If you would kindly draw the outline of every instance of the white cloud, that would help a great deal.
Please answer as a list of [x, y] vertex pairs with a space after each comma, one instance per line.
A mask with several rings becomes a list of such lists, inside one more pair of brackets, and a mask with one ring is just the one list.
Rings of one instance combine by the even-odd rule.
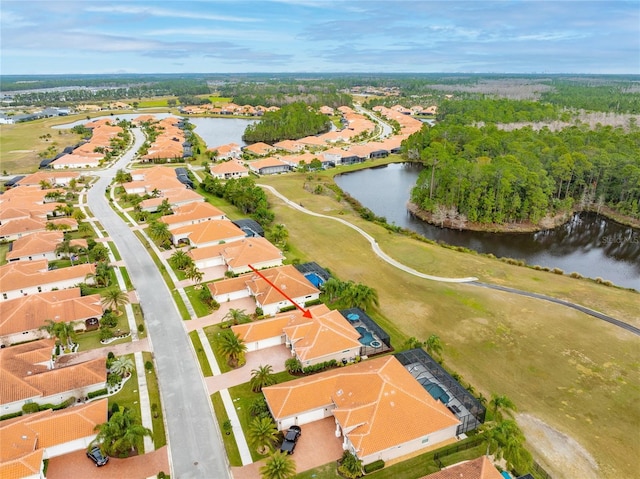
[[159, 17], [196, 19], [203, 20], [234, 22], [255, 22], [260, 20], [254, 18], [233, 16], [219, 15], [195, 11], [191, 12], [187, 10], [173, 10], [148, 6], [111, 5], [109, 6], [94, 6], [86, 7], [85, 10], [90, 12], [119, 14], [132, 15], [147, 15]]
[[7, 10], [0, 10], [0, 23], [3, 29], [7, 28], [20, 28], [34, 26], [37, 24], [32, 21], [26, 19], [26, 18]]

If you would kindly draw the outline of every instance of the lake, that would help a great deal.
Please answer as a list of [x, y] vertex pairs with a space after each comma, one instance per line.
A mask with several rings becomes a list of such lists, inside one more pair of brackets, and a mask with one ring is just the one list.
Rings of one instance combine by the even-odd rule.
[[577, 272], [584, 276], [594, 278], [599, 277], [619, 285], [640, 290], [640, 231], [617, 223], [597, 214], [581, 213], [574, 215], [569, 222], [557, 228], [533, 233], [510, 234], [451, 230], [431, 225], [419, 219], [407, 211], [406, 206], [422, 165], [398, 163], [380, 167], [367, 169], [335, 176], [335, 182], [344, 190], [377, 215], [385, 217], [388, 222], [417, 232], [430, 239], [468, 248], [483, 253], [491, 253], [498, 257], [507, 257], [522, 260], [529, 264], [561, 269], [566, 273]]

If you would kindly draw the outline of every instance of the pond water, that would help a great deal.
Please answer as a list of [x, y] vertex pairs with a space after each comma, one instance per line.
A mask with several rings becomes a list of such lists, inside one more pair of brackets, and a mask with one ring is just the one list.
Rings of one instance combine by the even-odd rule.
[[566, 273], [577, 272], [584, 276], [594, 278], [598, 277], [609, 280], [618, 285], [640, 290], [640, 231], [617, 223], [595, 214], [581, 213], [574, 215], [569, 222], [555, 229], [532, 233], [510, 234], [460, 231], [437, 227], [424, 222], [407, 211], [406, 206], [412, 190], [422, 166], [408, 163], [400, 163], [343, 174], [335, 177], [336, 183], [344, 190], [378, 215], [386, 218], [388, 222], [415, 231], [428, 238], [502, 257], [506, 257], [523, 260], [530, 264], [562, 269]]
[[[242, 140], [242, 136], [247, 126], [258, 121], [238, 118], [217, 118], [195, 117], [188, 117], [189, 122], [194, 125], [196, 134], [201, 137], [208, 147], [216, 147], [232, 142], [243, 146], [247, 144]], [[114, 120], [131, 120], [147, 113], [136, 113], [134, 114], [122, 114], [106, 115], [94, 118], [91, 120], [110, 118]], [[84, 124], [88, 122], [87, 118], [73, 122], [52, 127], [58, 129], [68, 129], [80, 124]], [[161, 119], [171, 116], [181, 116], [168, 113], [153, 113], [154, 116]]]

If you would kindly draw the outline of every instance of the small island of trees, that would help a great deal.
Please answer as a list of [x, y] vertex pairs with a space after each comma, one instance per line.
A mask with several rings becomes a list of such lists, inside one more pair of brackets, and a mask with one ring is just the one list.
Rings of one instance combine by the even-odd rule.
[[259, 142], [272, 143], [287, 139], [300, 138], [328, 131], [330, 127], [330, 121], [326, 116], [310, 108], [305, 104], [301, 102], [297, 102], [284, 106], [277, 111], [265, 113], [262, 119], [259, 123], [253, 124], [248, 126], [243, 136], [243, 140], [250, 143]]

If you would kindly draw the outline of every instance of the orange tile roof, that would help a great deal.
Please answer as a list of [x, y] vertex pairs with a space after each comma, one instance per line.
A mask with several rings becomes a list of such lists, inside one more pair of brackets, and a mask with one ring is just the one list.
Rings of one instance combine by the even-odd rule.
[[174, 236], [188, 236], [191, 243], [196, 245], [206, 243], [217, 241], [221, 241], [246, 236], [242, 230], [229, 220], [212, 220], [205, 222], [182, 226], [171, 231]]
[[82, 264], [48, 271], [48, 261], [45, 259], [25, 262], [19, 261], [6, 264], [0, 267], [0, 292], [13, 291], [25, 288], [38, 286], [39, 285], [54, 284], [58, 282], [79, 278], [80, 282], [84, 280], [88, 274], [95, 273], [95, 264]]
[[262, 389], [276, 421], [318, 408], [334, 406], [333, 415], [356, 449], [359, 457], [364, 457], [457, 425], [459, 421], [443, 404], [435, 400], [413, 377], [394, 356], [384, 356], [342, 368], [332, 370]]
[[245, 343], [263, 340], [282, 335], [284, 329], [291, 320], [292, 312], [282, 313], [273, 318], [259, 320], [249, 323], [236, 325], [231, 327], [234, 333], [238, 335]]
[[220, 163], [215, 164], [210, 167], [211, 174], [241, 173], [250, 171], [238, 161], [231, 160]]
[[252, 161], [248, 163], [249, 168], [255, 171], [261, 168], [277, 166], [283, 166], [287, 164], [275, 157], [268, 157], [263, 159]]
[[101, 317], [103, 313], [101, 302], [101, 296], [97, 294], [86, 296], [81, 296], [79, 287], [64, 290], [60, 290], [24, 296], [18, 298], [0, 302], [0, 336], [15, 334], [25, 331], [35, 330], [44, 325], [46, 319], [69, 322], [85, 320], [92, 317]]
[[244, 150], [257, 155], [262, 155], [267, 154], [275, 149], [274, 147], [270, 145], [263, 142], [258, 142], [244, 147]]
[[246, 285], [248, 275], [241, 275], [235, 278], [226, 279], [207, 284], [207, 286], [211, 292], [215, 296], [240, 291], [247, 288], [247, 283]]
[[0, 477], [8, 479], [18, 479], [40, 470], [45, 448], [63, 444], [95, 435], [94, 427], [107, 421], [108, 405], [108, 399], [102, 399], [86, 404], [72, 407], [57, 411], [47, 410], [27, 415], [0, 423]]
[[41, 231], [45, 231], [47, 221], [40, 218], [20, 218], [3, 223], [0, 227], [0, 237], [9, 237], [18, 234], [26, 235]]
[[45, 171], [39, 171], [26, 176], [18, 182], [22, 186], [35, 185], [40, 186], [40, 181], [45, 181], [55, 186], [58, 179], [76, 178], [76, 179], [80, 177], [80, 173], [76, 172], [67, 172]]
[[250, 237], [241, 240], [225, 244], [221, 253], [225, 261], [230, 267], [235, 268], [252, 264], [258, 265], [261, 263], [285, 258], [280, 250], [263, 237]]
[[12, 244], [11, 250], [6, 255], [7, 260], [38, 254], [53, 253], [59, 244], [63, 241], [64, 235], [61, 231], [41, 231], [16, 239]]
[[[259, 272], [272, 283], [287, 294], [290, 298], [296, 298], [321, 292], [316, 288], [292, 265], [285, 265], [264, 270]], [[251, 273], [247, 285], [259, 303], [265, 305], [279, 302], [285, 299], [280, 292], [275, 289], [272, 285], [257, 275]]]
[[105, 382], [106, 378], [105, 358], [101, 358], [70, 366], [49, 370], [48, 366], [54, 345], [54, 340], [48, 339], [13, 346], [9, 348], [0, 349], [0, 404], [5, 404], [36, 397], [43, 397]]
[[174, 209], [174, 214], [163, 216], [158, 220], [170, 226], [179, 223], [197, 222], [226, 216], [224, 212], [207, 202], [199, 201], [176, 207]]
[[503, 477], [487, 456], [482, 456], [476, 459], [456, 464], [429, 475], [421, 477], [420, 479], [504, 479]]

